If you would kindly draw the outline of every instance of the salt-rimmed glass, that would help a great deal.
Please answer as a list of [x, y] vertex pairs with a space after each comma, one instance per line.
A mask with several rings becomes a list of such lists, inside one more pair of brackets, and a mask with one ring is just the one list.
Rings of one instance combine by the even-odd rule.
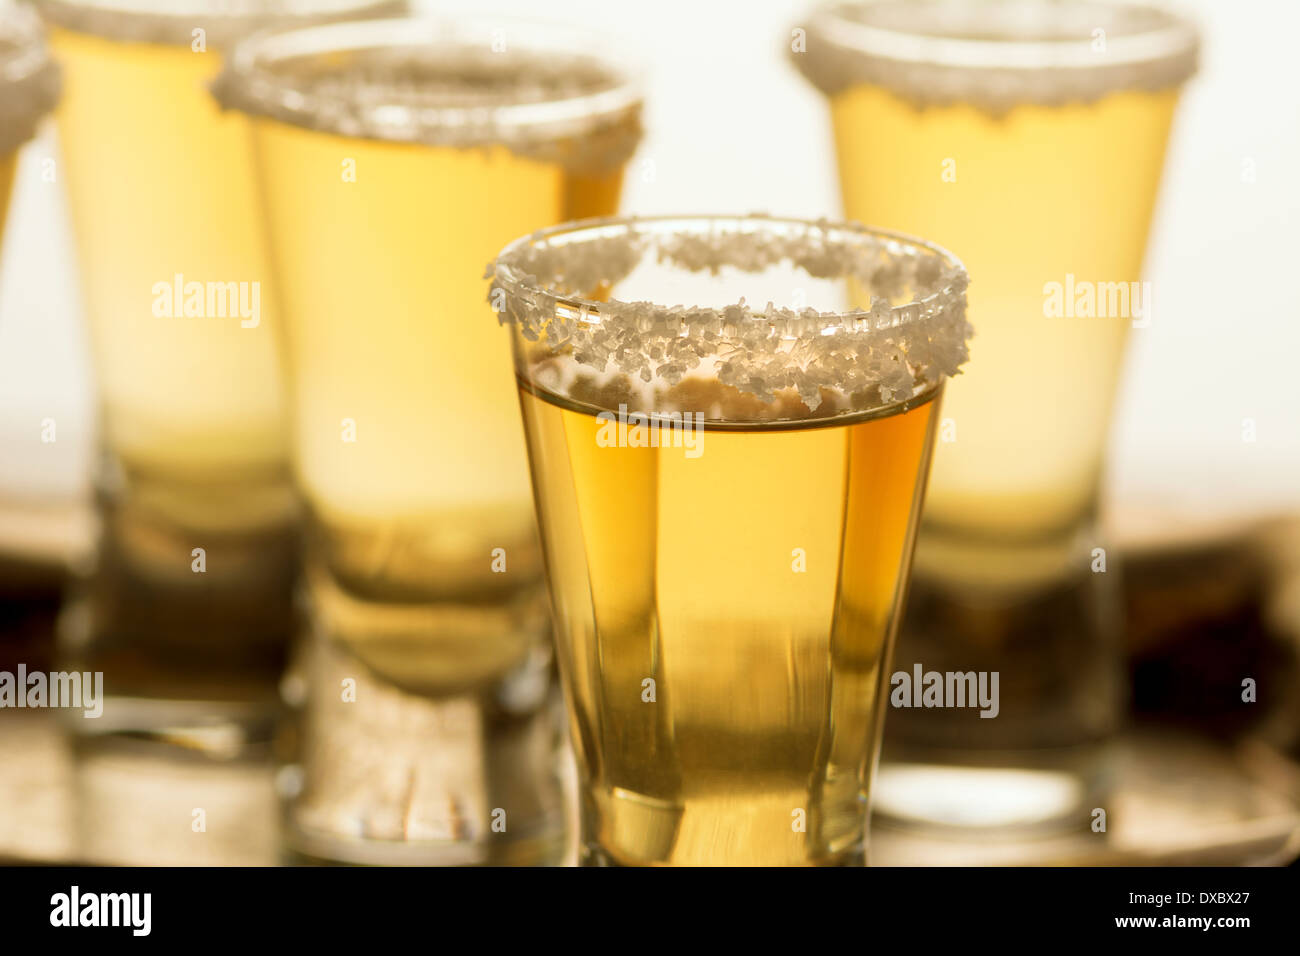
[[259, 229], [247, 125], [212, 102], [206, 88], [234, 40], [266, 25], [311, 23], [395, 6], [371, 0], [42, 0], [35, 5], [49, 27], [51, 49], [63, 71], [63, 97], [57, 113], [61, 154], [57, 179], [67, 187], [98, 406], [99, 460], [95, 477], [99, 538], [95, 561], [76, 588], [62, 634], [65, 667], [106, 674], [105, 720], [72, 722], [79, 732], [102, 735], [106, 729], [228, 755], [248, 745], [265, 746], [279, 707], [277, 690], [294, 624], [292, 584], [297, 568], [297, 508], [288, 473], [275, 304]]
[[[411, 18], [367, 21], [262, 35], [239, 47], [213, 89], [223, 105], [251, 117], [265, 220], [284, 310], [295, 478], [307, 506], [306, 595], [313, 622], [296, 680], [303, 744], [290, 779], [289, 840], [298, 851], [313, 857], [383, 863], [553, 862], [560, 847], [562, 805], [554, 771], [553, 656], [524, 446], [505, 332], [494, 325], [482, 298], [482, 265], [512, 236], [578, 215], [616, 211], [624, 166], [640, 140], [640, 92], [607, 41], [578, 30], [519, 20]], [[357, 681], [356, 701], [338, 697], [342, 679]]]
[[507, 246], [492, 266], [491, 302], [510, 329], [581, 791], [582, 859], [587, 864], [838, 864], [864, 861], [867, 800], [883, 711], [891, 640], [907, 573], [943, 383], [966, 358], [965, 271], [953, 256], [925, 242], [857, 226], [752, 216], [593, 220], [542, 231]]
[[37, 123], [54, 107], [59, 91], [59, 75], [47, 52], [43, 30], [39, 20], [27, 7], [15, 5], [8, 0], [0, 0], [0, 236], [3, 231], [19, 148], [35, 134]]
[[963, 708], [904, 708], [891, 722], [882, 763], [878, 810], [911, 822], [962, 827], [1084, 826], [1106, 793], [1105, 747], [1119, 720], [1121, 695], [1114, 562], [1108, 564], [1096, 521], [1105, 443], [1128, 330], [1160, 321], [1150, 284], [1138, 281], [1179, 88], [1196, 71], [1198, 31], [1180, 15], [1140, 3], [1081, 0], [993, 0], [983, 3], [870, 1], [832, 4], [809, 13], [791, 47], [791, 61], [829, 98], [846, 215], [927, 236], [959, 250], [972, 273], [971, 320], [978, 329], [969, 372], [949, 390], [917, 551], [912, 597], [899, 640], [899, 668], [929, 672], [1001, 674], [1001, 705], [996, 719], [971, 721]]

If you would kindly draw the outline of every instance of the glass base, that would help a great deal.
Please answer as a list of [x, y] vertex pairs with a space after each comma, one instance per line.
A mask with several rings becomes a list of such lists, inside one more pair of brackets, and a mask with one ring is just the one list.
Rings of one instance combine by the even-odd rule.
[[906, 616], [895, 651], [892, 674], [967, 673], [998, 676], [996, 717], [980, 717], [984, 705], [918, 707], [914, 695], [907, 707], [889, 706], [885, 721], [882, 757], [872, 792], [877, 820], [911, 826], [1040, 831], [1088, 825], [1094, 808], [1102, 807], [1110, 781], [1107, 743], [1119, 728], [1123, 687], [1115, 570], [1093, 574], [1083, 557], [1074, 565], [1086, 570], [1045, 587], [1001, 597], [994, 590], [955, 590], [924, 576], [914, 577]]
[[292, 520], [237, 532], [195, 531], [166, 523], [156, 512], [105, 496], [100, 501], [101, 534], [94, 560], [73, 581], [58, 623], [56, 669], [102, 674], [103, 714], [90, 720], [72, 712], [66, 723], [73, 733], [87, 738], [121, 735], [212, 753], [225, 758], [246, 747], [270, 743], [280, 708], [277, 690], [296, 623], [292, 585], [297, 572], [298, 530]]
[[[558, 703], [550, 656], [530, 656], [504, 678], [471, 690], [435, 695], [416, 694], [379, 675], [316, 621], [282, 687], [287, 701], [299, 711], [288, 742], [294, 758], [278, 772], [289, 857], [299, 862], [331, 862], [368, 865], [555, 865], [564, 854], [564, 814], [556, 753], [560, 733]], [[465, 608], [455, 611], [455, 623], [463, 625]], [[426, 634], [426, 641], [436, 647], [437, 633]]]
[[266, 866], [278, 863], [274, 792], [269, 767], [270, 747], [264, 742], [251, 742], [233, 725], [222, 730], [211, 726], [207, 737], [184, 736], [166, 741], [173, 746], [161, 746], [159, 737], [134, 737], [123, 734], [73, 737], [72, 851], [81, 864], [144, 866]]
[[[55, 627], [63, 600], [67, 577], [65, 569], [59, 565], [0, 552], [0, 671], [14, 672], [21, 662], [30, 670], [49, 670], [52, 665]], [[0, 504], [0, 523], [4, 520], [3, 508]]]
[[1105, 809], [1105, 799], [1112, 789], [1107, 745], [1048, 751], [963, 754], [895, 748], [880, 768], [873, 786], [874, 822], [900, 828], [927, 828], [967, 831], [1016, 831], [1030, 838], [1089, 826], [1096, 808]]
[[[605, 849], [594, 843], [584, 843], [579, 849], [578, 867], [624, 867], [627, 865], [620, 862], [608, 853]], [[867, 865], [867, 856], [865, 847], [859, 843], [828, 860], [820, 861], [815, 865], [821, 867], [859, 867]], [[728, 866], [727, 860], [720, 859], [710, 865]], [[667, 867], [673, 864], [662, 864]]]

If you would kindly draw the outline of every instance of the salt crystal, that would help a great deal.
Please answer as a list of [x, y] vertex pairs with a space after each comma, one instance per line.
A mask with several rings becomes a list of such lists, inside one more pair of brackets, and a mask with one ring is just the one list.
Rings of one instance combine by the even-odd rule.
[[[571, 340], [571, 359], [592, 369], [637, 380], [661, 390], [680, 384], [687, 370], [699, 371], [770, 404], [779, 390], [792, 389], [812, 412], [831, 394], [841, 408], [862, 405], [861, 392], [886, 402], [910, 398], [956, 372], [967, 358], [966, 273], [956, 258], [933, 245], [873, 231], [856, 224], [813, 223], [753, 216], [717, 220], [609, 219], [543, 231], [509, 245], [493, 264], [490, 298], [504, 296], [511, 306], [504, 312], [529, 340], [541, 335], [554, 350]], [[584, 298], [589, 289], [612, 290], [647, 258], [686, 271], [718, 275], [723, 267], [756, 274], [785, 263], [822, 279], [853, 279], [864, 287], [871, 307], [837, 312], [783, 308], [767, 300], [761, 309], [753, 309], [744, 297], [719, 308]]]

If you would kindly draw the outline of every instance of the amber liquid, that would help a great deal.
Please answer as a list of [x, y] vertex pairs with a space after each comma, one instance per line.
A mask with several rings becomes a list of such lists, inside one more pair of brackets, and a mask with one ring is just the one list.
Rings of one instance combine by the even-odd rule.
[[[444, 149], [339, 137], [259, 119], [254, 133], [289, 338], [295, 472], [317, 532], [311, 560], [326, 568], [324, 583], [362, 601], [497, 600], [541, 582], [524, 445], [506, 333], [486, 302], [483, 268], [508, 240], [578, 212], [607, 215], [616, 211], [621, 170], [604, 178], [577, 177], [559, 166], [519, 157], [506, 149]], [[405, 683], [419, 683], [425, 671], [443, 671], [449, 658], [402, 655]], [[524, 647], [502, 648], [500, 668], [509, 667]], [[446, 674], [425, 674], [435, 684], [447, 683]]]
[[880, 693], [926, 471], [936, 404], [929, 395], [910, 408], [796, 424], [706, 427], [698, 458], [677, 447], [601, 446], [597, 410], [524, 388], [521, 396], [557, 625], [558, 644], [580, 770], [586, 861], [627, 865], [828, 864], [862, 860], [865, 804], [882, 717]]
[[[54, 28], [51, 46], [64, 71], [64, 93], [57, 113], [102, 416], [103, 443], [111, 461], [120, 466], [136, 500], [176, 527], [215, 532], [251, 531], [285, 522], [289, 507], [284, 420], [273, 290], [259, 226], [247, 125], [239, 115], [221, 112], [205, 87], [220, 66], [218, 54], [181, 47], [125, 43]], [[208, 310], [208, 284], [242, 284], [250, 307], [256, 282], [259, 310], [245, 319], [230, 303]], [[203, 315], [175, 314], [176, 296], [160, 305], [159, 283], [174, 286], [179, 274], [183, 292], [190, 283], [203, 283]]]
[[971, 276], [968, 317], [975, 329], [970, 362], [946, 389], [943, 417], [950, 423], [938, 442], [917, 561], [917, 572], [1004, 589], [1068, 576], [1069, 539], [1092, 518], [1123, 347], [1135, 316], [1050, 317], [1045, 314], [1045, 284], [1066, 282], [1067, 274], [1092, 283], [1138, 281], [1177, 93], [1117, 92], [1095, 103], [1053, 107], [1022, 105], [999, 117], [965, 104], [921, 109], [882, 88], [858, 86], [834, 97], [832, 107], [845, 211], [849, 218], [930, 238], [961, 257]]

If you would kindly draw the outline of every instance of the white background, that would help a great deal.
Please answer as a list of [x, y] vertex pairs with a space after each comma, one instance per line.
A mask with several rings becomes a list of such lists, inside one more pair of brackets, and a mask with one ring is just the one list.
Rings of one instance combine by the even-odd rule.
[[[1189, 0], [1181, 4], [1201, 22], [1204, 36], [1202, 71], [1187, 89], [1176, 125], [1144, 276], [1155, 284], [1156, 316], [1150, 328], [1134, 330], [1113, 443], [1108, 494], [1127, 513], [1137, 509], [1158, 522], [1183, 523], [1194, 512], [1241, 516], [1300, 509], [1300, 112], [1300, 5], [1286, 0]], [[840, 214], [827, 111], [823, 99], [784, 61], [787, 37], [807, 5], [773, 0], [554, 0], [543, 5], [517, 3], [431, 3], [437, 9], [518, 13], [586, 25], [611, 35], [642, 59], [648, 70], [648, 137], [630, 172], [623, 209], [634, 212], [767, 212], [812, 217]], [[28, 148], [20, 171], [0, 272], [0, 498], [75, 496], [85, 487], [92, 439], [93, 401], [62, 185], [41, 183], [38, 162], [58, 150], [51, 129]], [[58, 421], [58, 443], [41, 445], [39, 422], [48, 417]], [[1243, 442], [1243, 419], [1255, 420], [1257, 440]], [[1242, 176], [1247, 164], [1254, 167], [1254, 183]]]

